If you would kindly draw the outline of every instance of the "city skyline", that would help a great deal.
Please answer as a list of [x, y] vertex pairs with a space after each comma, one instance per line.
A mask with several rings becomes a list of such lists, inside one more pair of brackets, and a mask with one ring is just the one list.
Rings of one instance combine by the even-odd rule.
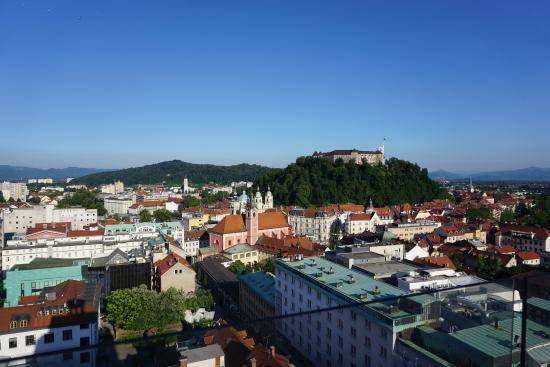
[[[253, 163], [282, 168], [304, 154], [335, 149], [374, 149], [387, 137], [387, 155], [415, 162], [431, 170], [480, 171], [550, 166], [549, 91], [550, 26], [546, 20], [550, 4], [528, 2], [462, 2], [453, 6], [435, 1], [391, 6], [380, 3], [349, 2], [319, 7], [313, 2], [289, 2], [273, 5], [242, 1], [211, 6], [201, 3], [166, 2], [153, 8], [146, 2], [121, 3], [97, 2], [43, 1], [32, 5], [20, 2], [2, 3], [0, 14], [0, 30], [4, 36], [0, 48], [0, 120], [6, 138], [0, 148], [0, 164], [45, 168], [69, 167], [122, 168], [176, 159], [197, 163], [227, 164]], [[41, 144], [23, 144], [31, 139]]]

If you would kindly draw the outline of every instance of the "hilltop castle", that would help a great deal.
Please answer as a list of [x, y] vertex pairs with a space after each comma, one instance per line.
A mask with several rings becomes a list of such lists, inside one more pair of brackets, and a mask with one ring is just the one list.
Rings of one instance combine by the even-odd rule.
[[341, 159], [345, 162], [353, 161], [357, 164], [361, 164], [364, 162], [371, 165], [384, 164], [385, 162], [384, 149], [384, 143], [375, 151], [362, 151], [354, 149], [348, 150], [334, 150], [330, 152], [314, 152], [312, 156], [314, 157], [327, 158], [334, 162], [338, 159]]

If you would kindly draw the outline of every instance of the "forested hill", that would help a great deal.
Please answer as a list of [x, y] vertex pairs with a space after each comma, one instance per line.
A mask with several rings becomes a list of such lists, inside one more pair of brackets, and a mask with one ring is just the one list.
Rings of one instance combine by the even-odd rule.
[[83, 183], [91, 185], [96, 185], [110, 183], [117, 180], [121, 181], [126, 185], [163, 183], [168, 184], [181, 185], [186, 176], [193, 184], [202, 184], [211, 182], [223, 184], [227, 184], [236, 181], [251, 181], [272, 169], [258, 165], [242, 164], [227, 166], [222, 166], [207, 164], [196, 164], [185, 162], [178, 160], [173, 160], [145, 166], [87, 175], [74, 180], [75, 183]]
[[354, 163], [345, 163], [340, 160], [336, 162], [321, 158], [301, 157], [284, 169], [275, 169], [268, 172], [255, 181], [255, 185], [266, 191], [268, 184], [274, 196], [275, 203], [286, 205], [313, 206], [326, 205], [330, 203], [349, 203], [367, 204], [371, 198], [376, 206], [390, 205], [402, 203], [417, 203], [447, 196], [446, 192], [440, 188], [438, 184], [430, 179], [426, 169], [421, 169], [418, 165], [405, 161], [393, 158], [389, 159], [384, 166], [358, 165]]

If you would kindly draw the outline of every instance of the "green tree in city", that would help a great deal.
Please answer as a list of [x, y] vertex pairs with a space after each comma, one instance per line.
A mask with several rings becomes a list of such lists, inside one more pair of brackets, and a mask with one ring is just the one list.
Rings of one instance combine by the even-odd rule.
[[148, 210], [144, 209], [139, 214], [140, 223], [141, 222], [151, 222], [152, 220], [152, 216], [150, 212]]
[[[67, 208], [75, 206], [80, 206], [89, 209], [97, 209], [98, 215], [104, 215], [107, 213], [105, 209], [102, 201], [96, 198], [96, 193], [88, 190], [80, 189], [73, 193], [66, 196], [58, 202], [58, 208]], [[58, 194], [56, 192], [56, 197]]]
[[166, 222], [172, 220], [174, 216], [173, 217], [173, 213], [165, 209], [158, 209], [153, 212], [153, 216], [156, 222]]

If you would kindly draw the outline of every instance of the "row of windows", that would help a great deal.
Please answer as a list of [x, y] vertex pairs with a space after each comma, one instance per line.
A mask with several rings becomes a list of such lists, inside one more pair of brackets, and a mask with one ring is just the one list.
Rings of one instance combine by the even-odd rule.
[[[73, 339], [72, 329], [62, 330], [62, 341], [69, 341]], [[43, 340], [44, 344], [50, 344], [55, 342], [55, 335], [53, 332], [44, 335]], [[25, 335], [25, 346], [31, 346], [36, 344], [36, 339], [35, 335]], [[18, 344], [18, 337], [9, 338], [8, 345], [9, 349], [13, 349], [17, 348]], [[81, 338], [81, 341], [86, 340], [86, 338]], [[88, 342], [89, 344], [89, 339]]]

